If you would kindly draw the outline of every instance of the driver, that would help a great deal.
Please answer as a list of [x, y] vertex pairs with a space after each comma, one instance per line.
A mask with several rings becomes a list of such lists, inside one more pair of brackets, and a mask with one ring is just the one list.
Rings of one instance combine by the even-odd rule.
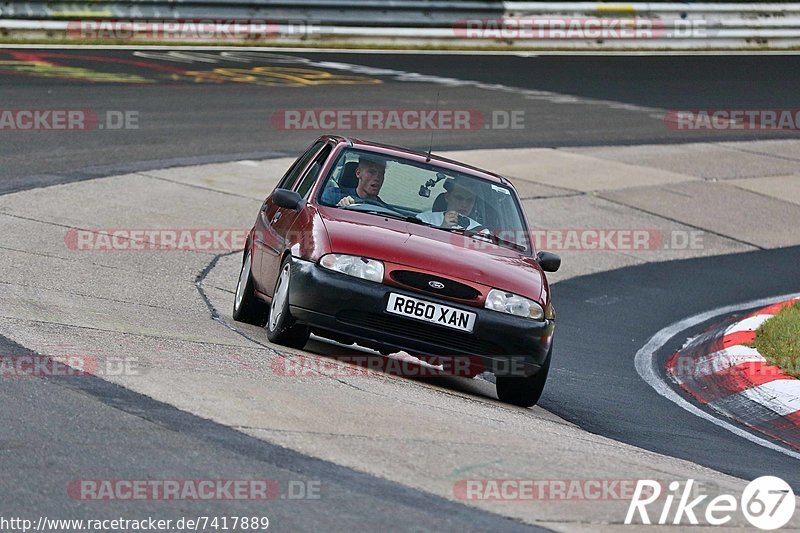
[[460, 228], [470, 230], [483, 227], [480, 223], [469, 217], [474, 207], [476, 199], [475, 183], [465, 178], [455, 178], [444, 197], [446, 204], [446, 211], [431, 211], [419, 213], [416, 217], [432, 225], [447, 228]]
[[385, 175], [386, 161], [376, 156], [361, 155], [355, 173], [359, 184], [354, 188], [333, 188], [325, 191], [323, 199], [327, 204], [334, 204], [339, 207], [345, 207], [366, 200], [384, 204], [378, 195], [383, 184]]

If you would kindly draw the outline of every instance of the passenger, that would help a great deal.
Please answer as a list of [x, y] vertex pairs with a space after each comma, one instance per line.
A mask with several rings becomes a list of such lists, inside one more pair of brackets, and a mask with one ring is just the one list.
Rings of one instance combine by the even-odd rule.
[[478, 229], [484, 230], [483, 226], [469, 216], [475, 206], [476, 198], [475, 185], [469, 180], [465, 178], [455, 178], [444, 196], [446, 206], [444, 211], [431, 211], [419, 213], [416, 217], [432, 225], [445, 228]]
[[361, 155], [355, 173], [358, 183], [355, 188], [340, 188], [334, 187], [326, 190], [323, 194], [323, 202], [329, 205], [335, 205], [339, 207], [345, 207], [366, 200], [370, 200], [377, 203], [385, 204], [378, 195], [383, 184], [385, 176], [386, 161], [381, 158]]

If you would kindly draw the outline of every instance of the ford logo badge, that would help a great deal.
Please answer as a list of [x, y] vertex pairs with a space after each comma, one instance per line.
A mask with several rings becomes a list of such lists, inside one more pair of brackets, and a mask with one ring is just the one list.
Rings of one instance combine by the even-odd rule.
[[444, 284], [438, 281], [429, 281], [428, 283], [430, 287], [431, 287], [438, 290], [442, 289], [446, 286]]

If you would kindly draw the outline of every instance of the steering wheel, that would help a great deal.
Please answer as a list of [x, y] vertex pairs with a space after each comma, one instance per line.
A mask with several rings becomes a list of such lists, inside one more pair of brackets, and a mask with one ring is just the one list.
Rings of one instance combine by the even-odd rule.
[[469, 228], [470, 222], [472, 220], [471, 217], [466, 216], [459, 213], [458, 216], [458, 225], [462, 227], [467, 231], [472, 232], [480, 232], [484, 230], [489, 231], [484, 225], [479, 224], [473, 228]]
[[368, 198], [358, 198], [354, 198], [354, 203], [342, 207], [349, 208], [356, 205], [365, 204], [375, 205], [385, 207], [383, 203], [379, 201]]

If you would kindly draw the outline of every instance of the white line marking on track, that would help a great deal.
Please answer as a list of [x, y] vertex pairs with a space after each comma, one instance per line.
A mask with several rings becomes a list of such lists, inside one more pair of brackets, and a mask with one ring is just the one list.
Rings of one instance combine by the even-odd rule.
[[731, 326], [725, 331], [725, 335], [739, 332], [754, 331], [758, 329], [763, 323], [774, 316], [770, 314], [759, 314], [745, 319]]
[[794, 379], [781, 379], [765, 383], [753, 388], [742, 391], [741, 394], [754, 401], [783, 416], [793, 413], [800, 410], [800, 380]]
[[[744, 363], [766, 363], [766, 359], [755, 349], [738, 345], [711, 353], [705, 356], [697, 358], [697, 361], [691, 363], [691, 378], [713, 374]], [[674, 377], [681, 383], [685, 381], [682, 374], [682, 369], [679, 367]]]
[[659, 108], [642, 106], [611, 100], [606, 100], [572, 95], [549, 91], [519, 88], [506, 85], [425, 74], [414, 72], [382, 68], [371, 67], [347, 63], [328, 61], [310, 61], [306, 64], [321, 68], [340, 70], [356, 74], [390, 77], [397, 81], [427, 83], [449, 87], [470, 87], [490, 91], [512, 94], [531, 100], [545, 101], [554, 104], [598, 105], [613, 109], [642, 112], [661, 117], [664, 110]]
[[267, 53], [257, 54], [247, 50], [223, 51], [217, 55], [191, 51], [144, 51], [138, 50], [133, 52], [134, 56], [156, 60], [191, 64], [196, 61], [202, 63], [217, 63], [221, 61], [236, 61], [248, 63], [264, 60], [283, 63], [294, 63], [326, 69], [332, 69], [360, 75], [389, 77], [395, 81], [427, 83], [448, 87], [470, 87], [483, 90], [513, 94], [529, 100], [537, 100], [555, 104], [599, 105], [612, 109], [647, 113], [652, 118], [662, 121], [665, 110], [653, 107], [646, 107], [618, 101], [598, 99], [542, 90], [527, 89], [500, 84], [418, 73], [414, 72], [333, 61], [316, 61], [300, 56]]
[[782, 453], [796, 459], [800, 459], [800, 453], [786, 449], [772, 442], [754, 435], [748, 431], [716, 417], [694, 405], [682, 397], [667, 384], [660, 376], [653, 357], [656, 352], [674, 336], [685, 330], [715, 317], [745, 309], [768, 305], [785, 300], [800, 297], [800, 293], [795, 293], [750, 301], [718, 308], [683, 319], [664, 328], [651, 337], [648, 341], [635, 355], [635, 365], [638, 375], [659, 394], [685, 410], [730, 432], [763, 447]]
[[[578, 96], [549, 91], [527, 89], [499, 84], [493, 84], [391, 69], [383, 69], [339, 62], [319, 61], [311, 61], [305, 58], [297, 58], [298, 62], [303, 62], [309, 65], [325, 68], [331, 68], [361, 74], [390, 76], [397, 81], [430, 83], [450, 87], [468, 87], [517, 95], [530, 100], [537, 100], [555, 104], [598, 105], [611, 109], [645, 113], [654, 120], [663, 120], [665, 110], [657, 107], [649, 107], [617, 101]], [[78, 46], [68, 45], [4, 45], [0, 44], [0, 48], [53, 48], [72, 49], [167, 50], [177, 55], [182, 51], [210, 51], [223, 52], [230, 51], [245, 52], [249, 51], [307, 53], [371, 54], [430, 55], [475, 55], [498, 56], [505, 55], [530, 58], [549, 55], [565, 55], [576, 56], [582, 53], [560, 51], [546, 52], [507, 51], [413, 50], [348, 50], [317, 48], [179, 46], [91, 45]], [[681, 51], [655, 52], [640, 51], [619, 53], [609, 52], [582, 52], [587, 56], [642, 55], [749, 55], [748, 51], [687, 53]], [[760, 53], [762, 55], [798, 55], [797, 51], [773, 51]], [[206, 58], [205, 62], [214, 62]]]

